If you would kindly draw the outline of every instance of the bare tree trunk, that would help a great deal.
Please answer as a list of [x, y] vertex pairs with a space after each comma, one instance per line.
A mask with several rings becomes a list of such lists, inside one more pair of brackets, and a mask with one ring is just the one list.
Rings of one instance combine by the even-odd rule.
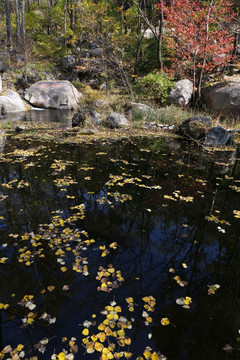
[[233, 56], [236, 57], [238, 52], [239, 39], [240, 33], [240, 17], [239, 15], [238, 20], [236, 27], [236, 30], [234, 36], [234, 41]]
[[200, 98], [201, 94], [201, 89], [203, 77], [205, 64], [206, 64], [206, 47], [208, 43], [209, 37], [209, 20], [212, 7], [213, 3], [214, 0], [211, 0], [208, 7], [208, 10], [206, 18], [206, 42], [204, 54], [201, 71], [199, 76], [198, 87], [198, 99]]
[[24, 53], [26, 53], [26, 37], [25, 22], [25, 0], [22, 0], [22, 38]]
[[64, 0], [64, 49], [66, 53], [66, 46], [67, 44], [66, 45], [67, 38], [66, 40], [67, 28], [67, 7], [66, 0]]
[[20, 18], [19, 5], [18, 0], [15, 0], [15, 4], [16, 20], [16, 38], [17, 52], [19, 55], [21, 48], [20, 43], [21, 31], [20, 22]]
[[163, 67], [162, 52], [162, 46], [163, 28], [164, 24], [163, 7], [163, 0], [160, 0], [160, 7], [161, 5], [160, 12], [159, 26], [158, 41], [158, 61], [160, 69], [162, 76], [163, 76], [164, 71]]
[[141, 32], [142, 24], [142, 19], [141, 12], [143, 0], [140, 0], [139, 3], [138, 8], [138, 12], [137, 29], [137, 43], [136, 50], [135, 67], [135, 71], [133, 72], [137, 73], [139, 64], [141, 50], [142, 36]]
[[52, 36], [52, 0], [49, 0], [49, 35]]
[[13, 50], [13, 38], [12, 33], [11, 16], [9, 0], [5, 0], [5, 8], [6, 20], [6, 24], [7, 42], [7, 48], [10, 55], [10, 57]]
[[77, 6], [77, 1], [75, 0], [74, 5], [74, 33], [76, 36], [76, 27], [78, 16], [77, 15], [78, 11]]

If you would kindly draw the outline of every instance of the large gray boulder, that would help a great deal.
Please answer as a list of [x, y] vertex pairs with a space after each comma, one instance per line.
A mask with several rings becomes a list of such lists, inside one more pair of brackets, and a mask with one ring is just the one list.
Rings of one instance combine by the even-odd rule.
[[233, 136], [229, 131], [221, 127], [214, 127], [209, 130], [205, 137], [205, 145], [208, 146], [223, 146], [234, 145], [234, 141]]
[[212, 125], [212, 121], [210, 118], [203, 116], [195, 116], [189, 118], [179, 125], [177, 131], [180, 135], [189, 137], [195, 139], [199, 139], [203, 138], [210, 129]]
[[77, 109], [80, 99], [84, 96], [68, 81], [63, 81], [49, 80], [47, 81], [40, 81], [30, 86], [25, 92], [25, 99], [35, 106], [43, 108], [62, 109]]
[[124, 115], [114, 112], [115, 113], [111, 113], [107, 119], [106, 118], [105, 124], [107, 127], [112, 128], [117, 128], [128, 127], [129, 125], [128, 121]]
[[193, 93], [193, 84], [190, 80], [186, 79], [184, 79], [177, 82], [176, 83], [174, 87], [171, 91], [166, 100], [166, 103], [169, 105], [173, 104], [174, 105], [181, 106], [185, 106], [190, 104]]
[[18, 93], [8, 90], [6, 94], [7, 95], [4, 95], [0, 96], [0, 105], [1, 113], [4, 114], [17, 112], [21, 111], [25, 111], [29, 109], [22, 99], [21, 98]]
[[207, 106], [210, 110], [218, 111], [223, 110], [230, 110], [239, 114], [240, 110], [240, 82], [227, 81], [225, 82], [218, 83], [212, 86], [205, 89], [203, 94], [205, 102]]

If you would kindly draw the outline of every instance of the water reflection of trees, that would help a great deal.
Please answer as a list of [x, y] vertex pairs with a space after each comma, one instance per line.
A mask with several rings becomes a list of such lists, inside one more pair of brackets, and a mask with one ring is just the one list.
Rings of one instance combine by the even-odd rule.
[[[86, 204], [86, 216], [84, 220], [76, 222], [74, 226], [87, 230], [98, 244], [118, 241], [119, 249], [104, 260], [96, 251], [88, 253], [90, 274], [89, 278], [83, 278], [70, 271], [63, 273], [59, 271], [55, 255], [44, 244], [46, 256], [44, 260], [37, 259], [31, 269], [23, 266], [17, 261], [18, 240], [12, 240], [9, 244], [11, 251], [11, 260], [5, 265], [2, 289], [2, 297], [7, 299], [13, 287], [19, 301], [25, 294], [35, 292], [41, 310], [50, 312], [59, 319], [58, 326], [50, 328], [40, 321], [34, 325], [33, 331], [23, 330], [31, 343], [37, 342], [40, 335], [51, 337], [57, 333], [56, 347], [60, 336], [65, 336], [71, 327], [71, 334], [79, 332], [78, 323], [106, 305], [106, 298], [112, 299], [112, 295], [97, 294], [95, 276], [99, 265], [113, 264], [116, 268], [121, 270], [125, 279], [123, 286], [114, 292], [120, 301], [128, 295], [138, 299], [147, 294], [153, 294], [157, 299], [158, 306], [157, 310], [158, 324], [162, 316], [169, 316], [176, 327], [161, 328], [157, 325], [153, 333], [156, 346], [171, 359], [182, 359], [187, 358], [200, 359], [205, 354], [212, 359], [223, 357], [220, 346], [230, 341], [229, 334], [233, 334], [239, 315], [239, 283], [237, 279], [237, 265], [239, 261], [239, 223], [233, 219], [232, 210], [239, 208], [239, 195], [230, 189], [227, 182], [216, 188], [213, 174], [208, 171], [209, 183], [204, 188], [195, 180], [200, 176], [205, 177], [207, 172], [199, 171], [191, 162], [191, 156], [183, 149], [184, 155], [179, 148], [177, 154], [159, 153], [160, 146], [149, 152], [141, 151], [136, 144], [127, 141], [109, 146], [50, 147], [46, 148], [36, 160], [34, 156], [23, 162], [2, 162], [0, 169], [1, 183], [7, 183], [15, 178], [29, 182], [31, 186], [21, 189], [2, 189], [3, 194], [9, 196], [0, 205], [5, 218], [1, 228], [2, 242], [9, 241], [7, 234], [11, 233], [21, 234], [25, 232], [38, 231], [39, 224], [51, 222], [52, 211], [62, 210], [65, 218], [69, 216], [71, 206], [82, 203]], [[110, 189], [106, 186], [110, 174], [119, 175], [125, 172], [136, 178], [141, 174], [152, 176], [145, 184], [162, 186], [162, 190], [152, 190], [128, 183], [121, 188], [117, 186]], [[113, 205], [105, 204], [99, 205], [95, 200], [106, 195], [108, 191], [119, 191], [130, 194], [133, 200], [122, 203], [112, 201]], [[219, 232], [216, 224], [207, 222], [205, 216], [214, 213], [214, 209], [220, 211], [221, 217], [233, 224], [227, 230], [227, 236]], [[54, 184], [53, 180], [69, 174], [77, 183], [67, 186], [67, 193], [76, 199], [67, 199], [64, 192]], [[194, 196], [193, 204], [163, 199], [165, 195], [171, 195], [176, 189], [181, 191], [184, 196]], [[55, 158], [73, 161], [67, 168], [55, 176], [50, 167]], [[193, 305], [189, 311], [178, 307], [175, 303], [175, 298], [188, 295], [193, 298]], [[175, 268], [180, 277], [190, 284], [185, 288], [181, 289], [172, 278], [168, 271], [170, 267]], [[219, 297], [207, 297], [207, 284], [221, 283], [221, 291]], [[14, 326], [19, 327], [23, 313], [11, 308], [7, 321], [12, 322], [15, 316]], [[41, 289], [53, 284], [57, 285], [54, 297], [50, 293], [42, 299]], [[66, 284], [71, 284], [70, 293], [63, 294], [61, 289]], [[39, 166], [24, 168], [24, 164], [29, 161], [35, 161]], [[182, 261], [188, 264], [188, 270], [183, 270], [181, 266]], [[187, 163], [179, 162], [179, 158], [187, 158]], [[83, 167], [94, 168], [86, 172]], [[166, 141], [162, 147], [167, 152]], [[91, 181], [85, 180], [85, 176], [90, 176]], [[5, 330], [8, 335], [7, 325], [3, 324]], [[204, 352], [200, 347], [204, 341]], [[107, 154], [97, 155], [99, 151]], [[122, 159], [128, 162], [123, 165]], [[112, 158], [119, 161], [111, 162]]]

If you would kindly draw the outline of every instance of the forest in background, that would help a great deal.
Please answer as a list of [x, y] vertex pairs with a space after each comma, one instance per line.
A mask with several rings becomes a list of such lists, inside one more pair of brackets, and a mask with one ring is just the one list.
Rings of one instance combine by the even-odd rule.
[[101, 58], [101, 66], [96, 76], [91, 68], [91, 76], [110, 78], [115, 85], [122, 78], [122, 83], [128, 87], [139, 78], [138, 90], [146, 93], [160, 93], [163, 98], [170, 86], [171, 80], [178, 80], [184, 77], [191, 79], [197, 91], [197, 96], [201, 96], [201, 88], [206, 74], [215, 74], [227, 70], [228, 65], [238, 61], [240, 24], [239, 16], [240, 6], [239, 1], [223, 0], [157, 0], [94, 0], [2, 0], [0, 4], [1, 47], [1, 51], [9, 56], [4, 60], [17, 68], [19, 64], [37, 61], [46, 67], [61, 64], [61, 60], [66, 54], [74, 55], [79, 62], [77, 75], [79, 81], [79, 73], [86, 75], [89, 71], [85, 68], [90, 66], [97, 67], [98, 63], [84, 64], [79, 60], [86, 56], [88, 50], [94, 46], [102, 49]]

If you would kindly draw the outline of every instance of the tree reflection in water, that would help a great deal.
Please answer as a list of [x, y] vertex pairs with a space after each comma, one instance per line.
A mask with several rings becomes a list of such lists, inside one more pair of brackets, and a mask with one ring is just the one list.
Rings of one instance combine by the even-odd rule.
[[[239, 309], [239, 248], [240, 220], [234, 216], [233, 210], [240, 210], [239, 184], [240, 180], [239, 161], [231, 162], [228, 175], [216, 175], [220, 161], [211, 161], [209, 154], [190, 145], [168, 138], [151, 139], [139, 138], [111, 143], [74, 146], [25, 143], [18, 143], [3, 136], [0, 174], [1, 182], [1, 236], [0, 259], [8, 258], [0, 263], [1, 279], [1, 304], [9, 304], [8, 308], [1, 310], [1, 348], [10, 345], [14, 348], [20, 343], [24, 345], [27, 358], [36, 355], [41, 359], [50, 358], [55, 350], [57, 354], [66, 346], [62, 342], [62, 337], [75, 337], [79, 348], [75, 358], [97, 359], [101, 354], [86, 354], [82, 342], [82, 323], [94, 313], [99, 317], [99, 312], [114, 299], [121, 306], [124, 317], [135, 319], [132, 329], [127, 332], [132, 341], [130, 348], [134, 358], [143, 354], [146, 345], [164, 354], [170, 359], [237, 359], [238, 350], [227, 353], [221, 350], [226, 343], [238, 349]], [[120, 270], [124, 280], [110, 293], [97, 290], [99, 283], [96, 277], [100, 266], [107, 267], [110, 263], [116, 271]], [[142, 313], [144, 309], [142, 298], [150, 295], [157, 299], [152, 324], [146, 326]], [[23, 318], [28, 319], [29, 309], [19, 304], [25, 295], [33, 295], [34, 311], [33, 323], [23, 324]], [[192, 297], [190, 310], [176, 304], [176, 298]], [[36, 344], [46, 336], [50, 340], [43, 355], [37, 349]], [[125, 298], [134, 297], [134, 312], [130, 314]], [[208, 295], [208, 286], [220, 283], [220, 288], [212, 295]], [[161, 318], [170, 318], [170, 326], [161, 326]], [[45, 313], [57, 321], [52, 323], [41, 318]], [[108, 246], [114, 242], [118, 243], [116, 250]], [[73, 271], [74, 263], [82, 272]]]

